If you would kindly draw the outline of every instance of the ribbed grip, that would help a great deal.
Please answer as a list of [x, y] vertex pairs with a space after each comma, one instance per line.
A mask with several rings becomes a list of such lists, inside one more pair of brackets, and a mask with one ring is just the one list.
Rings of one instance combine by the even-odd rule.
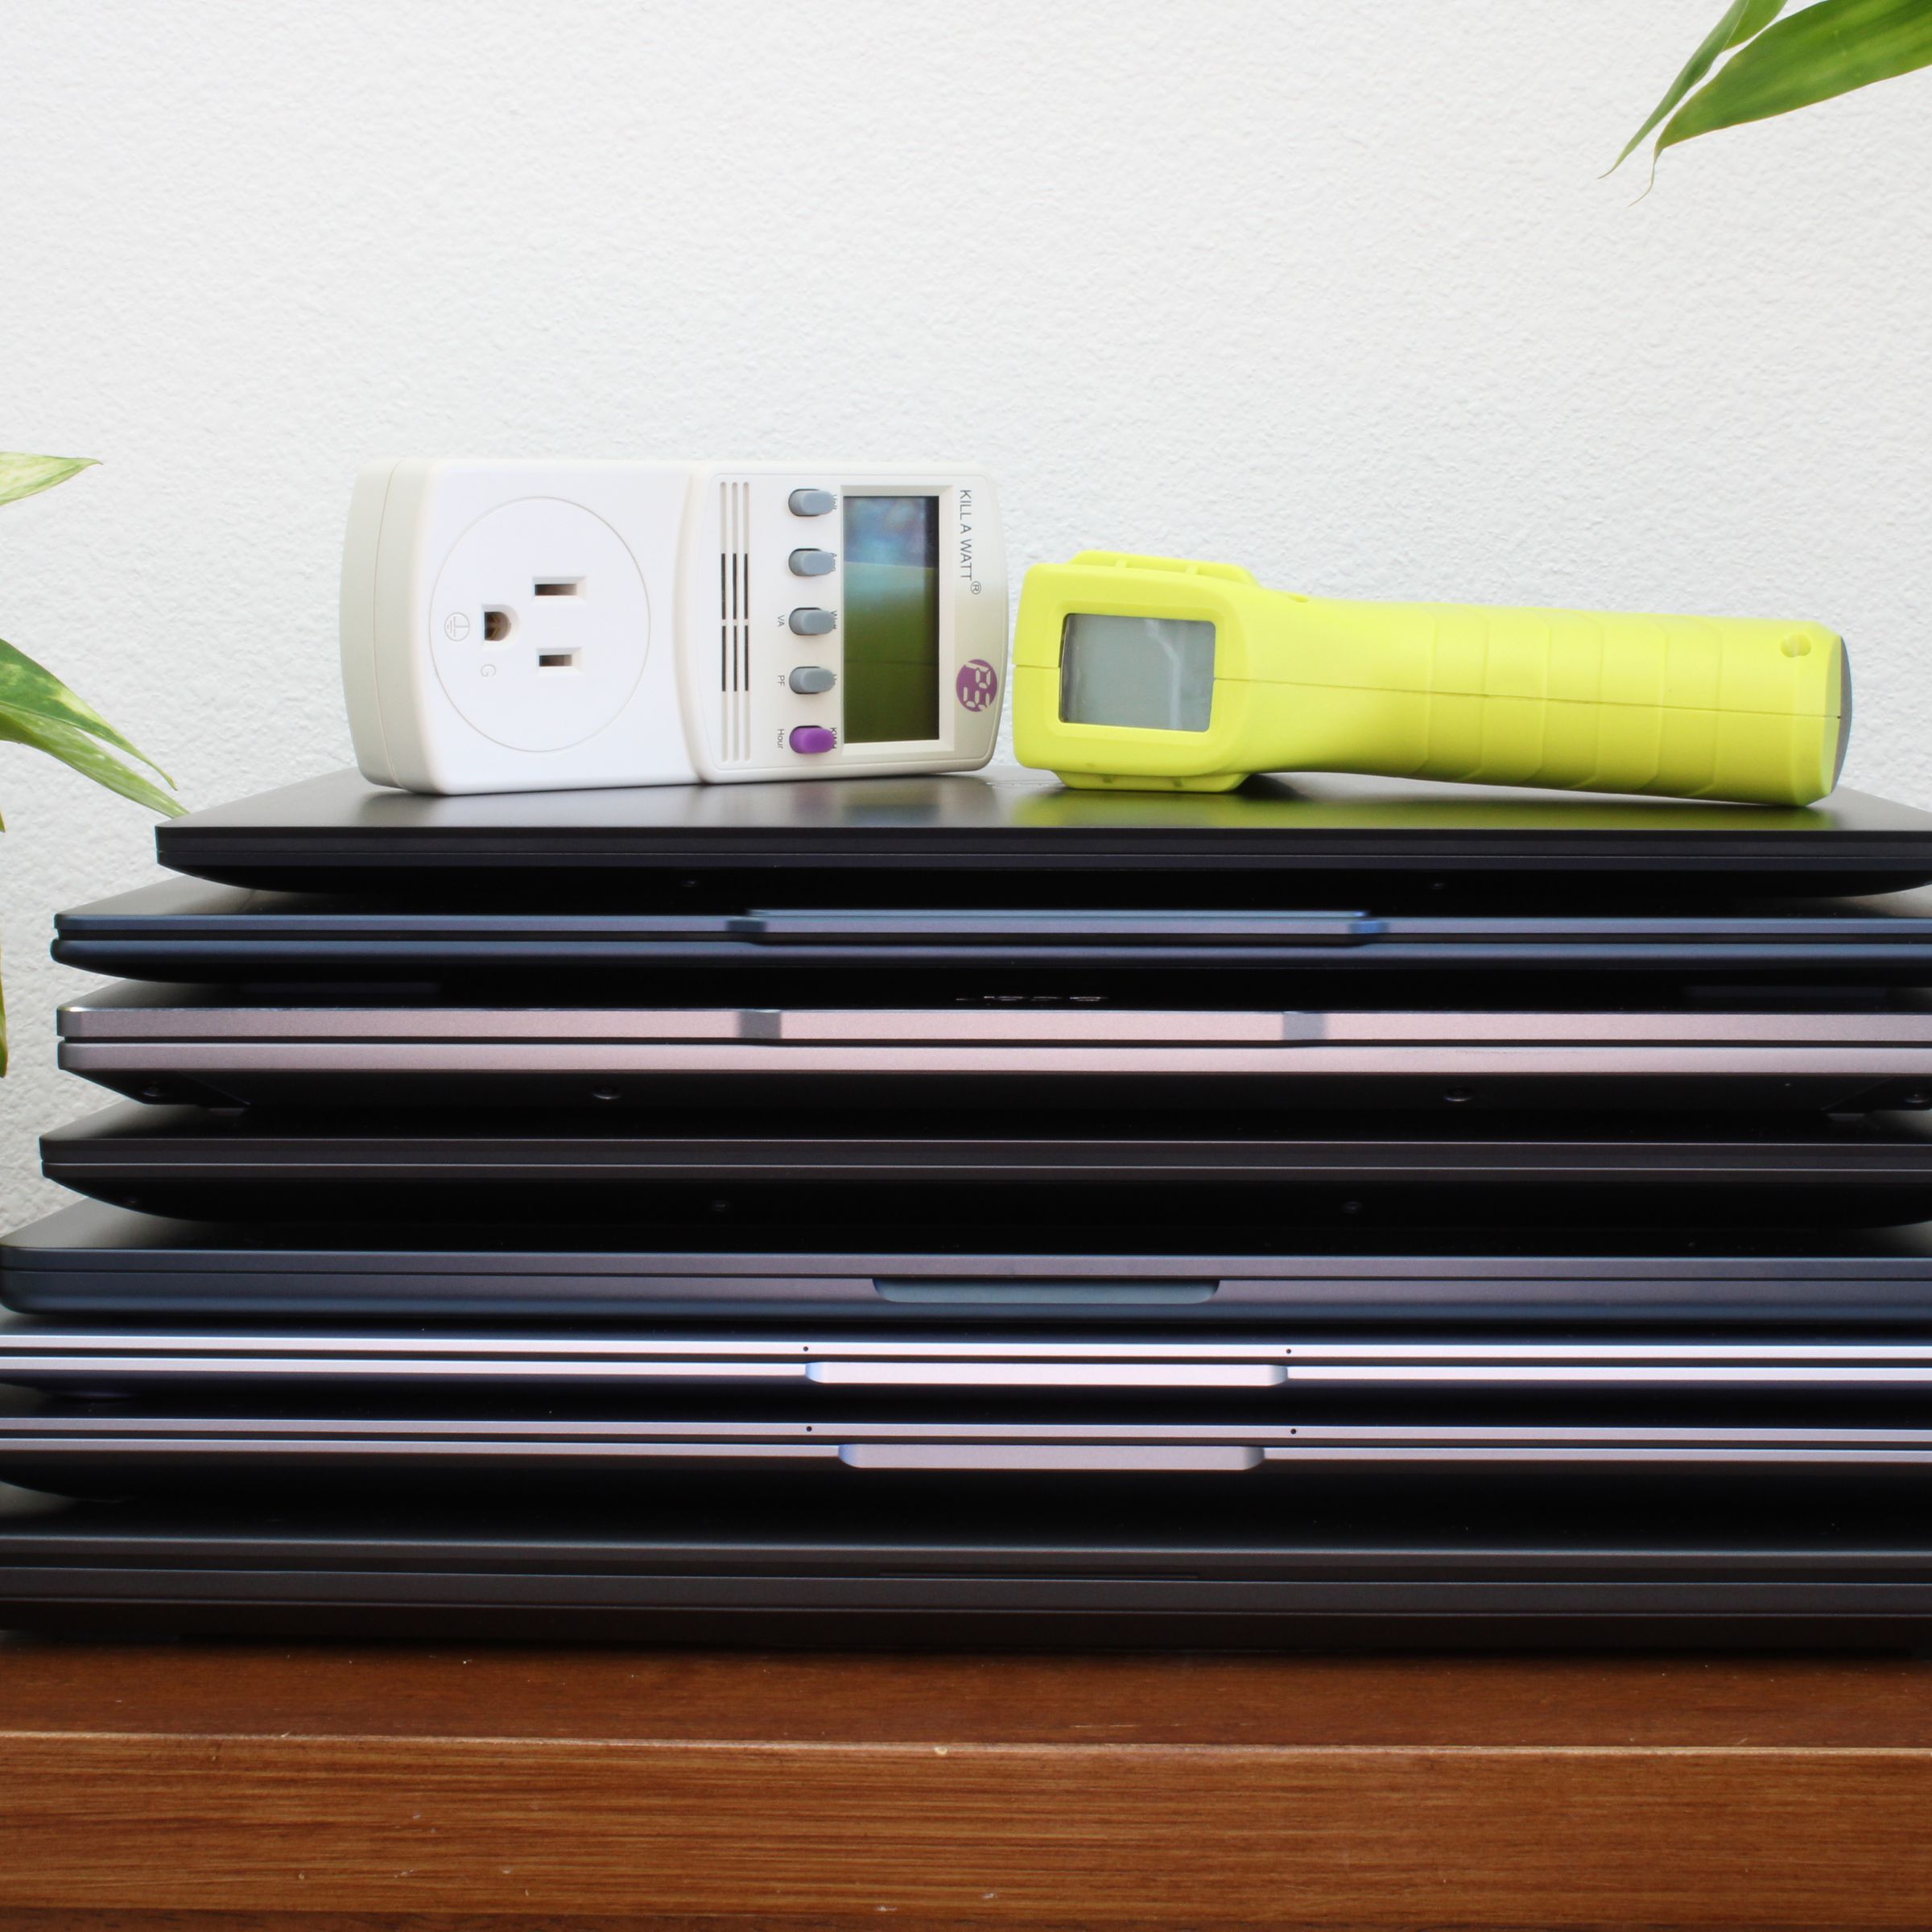
[[1793, 803], [1809, 802], [1831, 789], [1842, 755], [1839, 716], [1846, 691], [1841, 640], [1816, 623], [1423, 604], [1367, 604], [1315, 599], [1298, 602], [1293, 682], [1309, 687], [1304, 735], [1332, 743], [1302, 745], [1298, 765], [1447, 780]]

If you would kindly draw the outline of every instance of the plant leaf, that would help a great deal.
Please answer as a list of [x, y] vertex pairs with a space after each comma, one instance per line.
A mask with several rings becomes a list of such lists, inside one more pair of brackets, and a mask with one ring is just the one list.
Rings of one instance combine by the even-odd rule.
[[186, 808], [141, 774], [122, 764], [86, 733], [0, 704], [0, 740], [20, 743], [47, 753], [98, 784], [169, 817], [180, 815]]
[[4, 640], [0, 640], [0, 710], [27, 715], [89, 733], [118, 748], [172, 782], [165, 772], [50, 671]]
[[1705, 75], [1721, 54], [1761, 32], [1781, 10], [1785, 0], [1733, 0], [1721, 19], [1686, 64], [1648, 118], [1618, 155], [1609, 172], [1614, 172]]
[[[0, 737], [35, 745], [112, 789], [173, 815], [183, 809], [141, 776], [108, 758], [86, 733], [102, 737], [153, 765], [43, 667], [0, 640]], [[95, 459], [58, 457], [0, 452], [0, 505], [39, 493], [94, 464]], [[0, 997], [0, 1076], [7, 1071], [7, 1051], [4, 999]]]
[[1657, 137], [1657, 152], [1701, 134], [1781, 114], [1932, 64], [1932, 5], [1926, 0], [1818, 0], [1816, 3], [1777, 23], [1736, 55], [1711, 80], [1681, 107]]
[[93, 466], [97, 460], [0, 452], [0, 505], [27, 497], [60, 484], [87, 467]]

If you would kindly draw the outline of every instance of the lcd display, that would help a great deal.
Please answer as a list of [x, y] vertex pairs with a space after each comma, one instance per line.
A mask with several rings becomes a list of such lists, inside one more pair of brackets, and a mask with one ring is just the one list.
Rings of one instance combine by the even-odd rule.
[[844, 729], [847, 743], [932, 741], [939, 736], [939, 615], [937, 497], [847, 495], [844, 501]]
[[1073, 613], [1064, 621], [1061, 662], [1061, 717], [1068, 723], [1197, 732], [1208, 729], [1214, 680], [1216, 630], [1209, 621]]

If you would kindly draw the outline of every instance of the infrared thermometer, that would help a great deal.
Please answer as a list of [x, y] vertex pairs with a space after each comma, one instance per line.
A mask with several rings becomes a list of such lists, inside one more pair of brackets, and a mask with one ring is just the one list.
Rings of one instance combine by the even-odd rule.
[[993, 752], [1006, 666], [1006, 592], [994, 486], [982, 471], [947, 463], [558, 461], [398, 459], [369, 464], [354, 487], [343, 560], [341, 613], [343, 678], [358, 764], [369, 780], [423, 793], [448, 793], [853, 777], [975, 770]]
[[1261, 771], [1324, 771], [1788, 805], [1809, 803], [1831, 791], [1843, 763], [1852, 716], [1851, 675], [1843, 639], [1816, 622], [1339, 600], [1265, 588], [1245, 569], [1222, 564], [1092, 551], [1026, 574], [1014, 637], [1012, 693], [1016, 756], [1077, 787], [1219, 792]]

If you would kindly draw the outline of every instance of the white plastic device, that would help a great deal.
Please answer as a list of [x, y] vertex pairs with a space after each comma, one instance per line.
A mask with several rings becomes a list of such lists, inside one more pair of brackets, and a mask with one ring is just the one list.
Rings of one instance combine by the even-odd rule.
[[371, 781], [420, 792], [444, 793], [852, 776], [977, 769], [992, 755], [1006, 672], [1007, 596], [995, 492], [985, 475], [956, 467], [402, 460], [369, 464], [357, 478], [345, 543], [340, 609], [343, 675], [357, 760]]

